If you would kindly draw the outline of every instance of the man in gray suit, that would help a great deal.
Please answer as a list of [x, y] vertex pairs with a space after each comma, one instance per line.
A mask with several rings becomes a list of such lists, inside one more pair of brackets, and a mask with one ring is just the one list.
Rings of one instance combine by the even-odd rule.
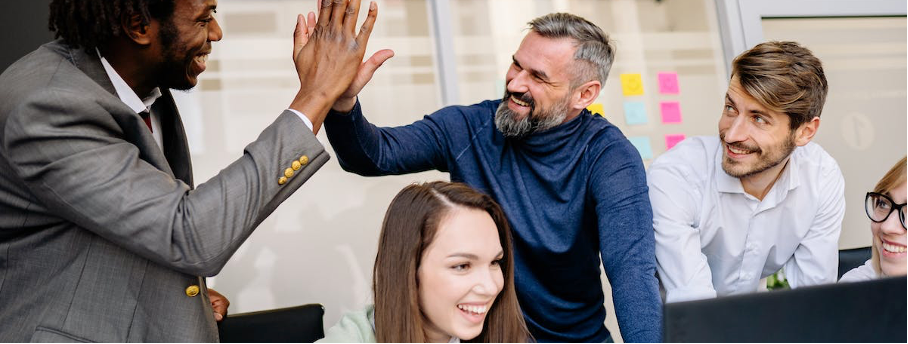
[[[54, 0], [49, 21], [59, 40], [46, 44], [12, 65], [0, 77], [0, 342], [46, 341], [159, 342], [214, 342], [219, 340], [203, 276], [215, 276], [250, 233], [281, 203], [330, 158], [315, 137], [332, 103], [350, 84], [360, 66], [378, 8], [371, 4], [364, 26], [355, 33], [360, 0], [324, 1], [316, 24], [314, 12], [307, 21], [300, 15], [294, 37], [294, 60], [302, 87], [290, 106], [245, 149], [244, 155], [210, 180], [194, 188], [187, 144], [180, 117], [168, 89], [190, 89], [205, 66], [212, 44], [223, 35], [214, 16], [217, 0]], [[374, 56], [364, 66], [378, 68]]]

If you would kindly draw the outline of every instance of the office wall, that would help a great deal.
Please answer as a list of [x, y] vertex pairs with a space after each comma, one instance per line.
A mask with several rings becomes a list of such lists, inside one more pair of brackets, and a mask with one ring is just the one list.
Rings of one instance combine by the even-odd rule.
[[839, 243], [841, 248], [867, 247], [871, 244], [870, 222], [866, 215], [863, 202], [866, 192], [871, 191], [877, 182], [906, 152], [905, 134], [908, 123], [906, 88], [906, 74], [908, 70], [906, 63], [906, 18], [902, 17], [877, 17], [775, 18], [762, 20], [764, 34], [767, 40], [795, 40], [808, 46], [823, 63], [829, 85], [829, 91], [821, 119], [821, 126], [815, 140], [837, 160], [845, 178], [846, 211]]
[[53, 37], [48, 28], [47, 19], [49, 12], [48, 6], [51, 0], [5, 0], [0, 2], [0, 30], [3, 34], [0, 43], [3, 47], [0, 51], [0, 71], [4, 70], [11, 64], [29, 52], [34, 50], [43, 43], [50, 41]]

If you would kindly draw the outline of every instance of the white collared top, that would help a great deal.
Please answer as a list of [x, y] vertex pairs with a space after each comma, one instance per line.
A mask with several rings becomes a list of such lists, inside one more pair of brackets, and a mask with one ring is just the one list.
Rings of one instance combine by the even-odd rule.
[[872, 259], [868, 259], [864, 264], [849, 271], [845, 273], [839, 281], [840, 283], [849, 282], [858, 282], [871, 280], [885, 277], [874, 268]]
[[761, 278], [771, 275], [784, 266], [791, 288], [827, 283], [835, 283], [837, 275], [838, 241], [845, 208], [843, 176], [835, 160], [818, 145], [812, 142], [795, 149], [781, 174], [762, 201], [746, 193], [739, 179], [726, 174], [720, 165], [723, 157], [719, 137], [690, 137], [654, 161], [648, 172], [650, 198], [653, 209], [658, 274], [666, 292], [666, 303], [757, 291]]
[[155, 140], [159, 148], [163, 149], [163, 142], [160, 119], [158, 115], [150, 112], [151, 106], [162, 94], [159, 88], [154, 88], [148, 97], [141, 99], [102, 55], [98, 52], [102, 64], [120, 99], [137, 114], [144, 111], [148, 111], [151, 115], [152, 132]]

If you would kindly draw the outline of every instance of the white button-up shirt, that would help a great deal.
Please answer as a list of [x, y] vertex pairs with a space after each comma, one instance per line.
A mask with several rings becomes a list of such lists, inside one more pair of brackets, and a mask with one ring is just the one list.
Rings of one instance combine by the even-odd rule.
[[110, 80], [116, 91], [119, 98], [129, 107], [138, 114], [144, 111], [149, 111], [154, 139], [159, 147], [163, 148], [163, 140], [161, 132], [161, 128], [160, 117], [155, 114], [150, 112], [150, 109], [153, 104], [162, 94], [159, 88], [154, 88], [149, 96], [141, 100], [135, 92], [109, 63], [99, 52], [100, 60]]
[[781, 174], [762, 201], [745, 192], [739, 179], [726, 174], [722, 168], [723, 149], [718, 137], [690, 137], [654, 161], [648, 172], [649, 193], [653, 210], [658, 274], [666, 292], [666, 302], [676, 302], [757, 291], [761, 279], [774, 273], [784, 266], [791, 288], [827, 283], [835, 283], [837, 275], [838, 243], [845, 208], [843, 176], [835, 160], [817, 144], [811, 143], [795, 149]]

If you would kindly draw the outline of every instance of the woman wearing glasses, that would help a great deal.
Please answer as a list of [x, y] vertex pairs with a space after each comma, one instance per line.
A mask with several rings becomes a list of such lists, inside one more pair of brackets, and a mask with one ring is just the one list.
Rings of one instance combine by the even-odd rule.
[[865, 210], [871, 221], [871, 229], [873, 236], [872, 258], [863, 265], [848, 272], [841, 278], [840, 282], [852, 282], [868, 280], [877, 278], [906, 275], [906, 227], [905, 223], [906, 211], [906, 158], [903, 157], [876, 185], [873, 192], [867, 193], [865, 200]]

